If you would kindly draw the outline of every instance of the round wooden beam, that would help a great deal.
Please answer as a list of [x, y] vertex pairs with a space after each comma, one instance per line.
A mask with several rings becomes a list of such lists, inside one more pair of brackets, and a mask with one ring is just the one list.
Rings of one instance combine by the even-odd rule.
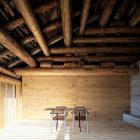
[[8, 76], [0, 73], [0, 81], [3, 82], [16, 85], [21, 85], [21, 81], [19, 80]]
[[89, 75], [87, 76], [92, 75], [129, 75], [136, 74], [138, 71], [138, 69], [130, 68], [101, 68], [87, 69], [71, 68], [55, 69], [56, 68], [51, 69], [53, 68], [26, 68], [22, 69], [18, 68], [20, 69], [15, 69], [16, 74], [19, 75], [23, 75], [21, 76], [28, 75]]
[[2, 73], [9, 76], [19, 79], [20, 79], [20, 76], [17, 76], [14, 72], [4, 68], [0, 66], [0, 73]]

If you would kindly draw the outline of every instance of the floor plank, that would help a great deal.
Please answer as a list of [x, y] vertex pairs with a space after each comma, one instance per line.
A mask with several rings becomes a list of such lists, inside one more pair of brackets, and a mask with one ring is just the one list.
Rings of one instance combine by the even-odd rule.
[[[140, 129], [137, 128], [125, 123], [121, 121], [111, 121], [105, 122], [103, 121], [99, 122], [89, 121], [89, 133], [88, 135], [85, 131], [84, 133], [84, 128], [81, 133], [77, 127], [75, 131], [72, 131], [72, 123], [70, 120], [69, 124], [69, 128], [68, 126], [67, 131], [65, 134], [64, 131], [63, 122], [59, 122], [59, 125], [57, 133], [54, 126], [53, 129], [54, 129], [52, 133], [51, 132], [51, 125], [50, 121], [46, 120], [23, 120], [9, 127], [2, 130], [0, 130], [0, 140], [139, 140], [140, 138]], [[52, 125], [55, 126], [55, 124]]]

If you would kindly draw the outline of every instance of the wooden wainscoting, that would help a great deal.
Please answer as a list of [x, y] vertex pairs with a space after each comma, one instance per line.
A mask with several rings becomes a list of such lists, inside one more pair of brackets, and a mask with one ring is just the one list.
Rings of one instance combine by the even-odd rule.
[[128, 76], [23, 76], [22, 82], [23, 94], [23, 118], [26, 119], [46, 119], [50, 116], [48, 112], [47, 111], [43, 111], [44, 108], [51, 107], [60, 106], [58, 105], [64, 106], [64, 105], [69, 107], [80, 106], [84, 106], [92, 108], [90, 112], [90, 119], [99, 120], [109, 120], [116, 119], [120, 120], [122, 118], [122, 114], [126, 111], [129, 111], [130, 101], [130, 77]]

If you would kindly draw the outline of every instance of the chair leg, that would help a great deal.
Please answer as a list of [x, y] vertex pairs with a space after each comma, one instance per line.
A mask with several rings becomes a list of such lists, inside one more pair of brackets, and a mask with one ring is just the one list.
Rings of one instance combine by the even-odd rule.
[[86, 125], [87, 135], [88, 133], [88, 120], [86, 120]]
[[58, 120], [56, 120], [56, 130], [57, 132], [58, 124]]

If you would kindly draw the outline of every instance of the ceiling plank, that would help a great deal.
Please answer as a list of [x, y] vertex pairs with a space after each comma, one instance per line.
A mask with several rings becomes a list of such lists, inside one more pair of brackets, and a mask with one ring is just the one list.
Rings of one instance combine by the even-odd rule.
[[102, 27], [106, 25], [110, 17], [116, 2], [116, 0], [108, 0], [108, 1], [104, 9], [99, 22], [99, 25]]
[[64, 42], [65, 46], [70, 47], [72, 42], [72, 23], [71, 8], [71, 0], [60, 0], [60, 7], [62, 20], [63, 34], [64, 38]]
[[15, 74], [16, 73], [12, 71], [7, 69], [0, 66], [0, 73], [2, 73], [9, 76], [19, 79], [21, 78]]
[[22, 68], [18, 68], [14, 70], [17, 75], [23, 75], [21, 76], [28, 75], [130, 75], [138, 73], [138, 69], [136, 68], [99, 68], [87, 69], [71, 68], [67, 68], [59, 69], [61, 68], [57, 69], [53, 68], [54, 69], [50, 68], [28, 68], [20, 69]]
[[129, 26], [136, 26], [140, 21], [140, 8], [138, 7], [136, 11], [132, 17], [129, 22]]
[[78, 37], [73, 39], [73, 43], [88, 43], [86, 44], [93, 43], [140, 43], [140, 37], [87, 37], [81, 38], [83, 37]]
[[111, 27], [109, 28], [105, 27], [103, 28], [87, 28], [84, 33], [84, 35], [89, 35], [104, 34], [140, 34], [140, 28], [138, 27]]
[[35, 37], [42, 50], [46, 56], [49, 56], [50, 55], [49, 50], [49, 49], [45, 40], [43, 36], [43, 34], [36, 19], [31, 6], [28, 0], [23, 0], [21, 1], [17, 0], [13, 0], [17, 8], [18, 8], [22, 15], [27, 25]]
[[83, 35], [86, 25], [89, 13], [90, 6], [91, 4], [91, 0], [83, 0], [83, 7], [81, 17], [80, 23], [79, 34], [81, 37]]
[[7, 33], [3, 27], [0, 27], [0, 43], [14, 54], [24, 61], [26, 63], [32, 67], [35, 67], [36, 65], [36, 63], [34, 59], [25, 51], [21, 45], [17, 42]]
[[17, 85], [21, 85], [21, 80], [17, 79], [11, 77], [0, 73], [0, 81], [3, 82], [12, 84]]

